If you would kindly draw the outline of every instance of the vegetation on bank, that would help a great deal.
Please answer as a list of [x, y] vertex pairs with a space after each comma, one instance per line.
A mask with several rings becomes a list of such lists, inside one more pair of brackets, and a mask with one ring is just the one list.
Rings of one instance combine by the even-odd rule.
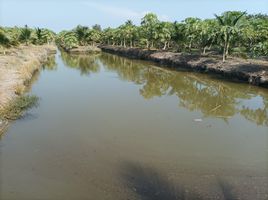
[[5, 120], [14, 120], [19, 118], [23, 116], [24, 111], [30, 108], [35, 107], [38, 105], [38, 100], [40, 99], [36, 96], [32, 95], [22, 95], [24, 96], [19, 96], [11, 102], [10, 103], [10, 104], [0, 111], [0, 119]]
[[116, 28], [107, 28], [103, 30], [98, 26], [88, 27], [79, 25], [72, 30], [60, 32], [57, 36], [56, 42], [67, 49], [74, 48], [78, 46], [101, 44], [128, 47], [137, 47], [151, 49], [157, 49], [168, 50], [178, 52], [185, 52], [205, 54], [208, 51], [223, 55], [223, 62], [229, 55], [254, 58], [255, 57], [268, 56], [268, 16], [262, 14], [250, 15], [244, 12], [234, 11], [228, 11], [219, 15], [215, 15], [215, 19], [208, 19], [202, 20], [198, 18], [187, 18], [180, 22], [168, 22], [160, 21], [156, 15], [152, 13], [148, 13], [142, 18], [140, 26], [136, 26], [129, 19], [126, 23]]
[[11, 28], [0, 27], [0, 47], [5, 54], [5, 48], [22, 44], [35, 44], [39, 45], [54, 42], [66, 49], [72, 49], [80, 46], [97, 45], [110, 45], [128, 47], [137, 47], [151, 49], [159, 49], [180, 52], [185, 52], [205, 54], [209, 51], [218, 54], [222, 55], [224, 61], [229, 55], [252, 58], [263, 56], [268, 56], [268, 16], [261, 14], [250, 15], [244, 12], [236, 11], [228, 11], [216, 16], [212, 19], [202, 19], [191, 17], [179, 22], [170, 22], [160, 21], [156, 15], [152, 13], [148, 13], [143, 17], [139, 26], [135, 25], [129, 20], [123, 24], [116, 28], [107, 28], [103, 30], [99, 24], [92, 27], [83, 26], [79, 25], [75, 28], [69, 31], [65, 30], [56, 35], [53, 31], [42, 28], [29, 28], [27, 25], [22, 28], [15, 27]]
[[56, 33], [48, 29], [44, 28], [29, 28], [26, 24], [25, 27], [21, 28], [17, 27], [0, 27], [0, 51], [5, 54], [5, 51], [7, 48], [19, 46], [20, 44], [29, 45], [29, 44], [38, 45], [48, 44], [52, 43], [55, 39]]
[[2, 120], [13, 120], [22, 116], [24, 110], [36, 105], [38, 98], [34, 96], [22, 96], [25, 92], [27, 83], [31, 80], [36, 71], [40, 68], [41, 64], [49, 58], [50, 54], [56, 52], [56, 49], [54, 45], [46, 45], [54, 41], [55, 35], [52, 31], [45, 29], [32, 29], [27, 26], [23, 28], [6, 28], [0, 27], [0, 93], [0, 129], [6, 125]]

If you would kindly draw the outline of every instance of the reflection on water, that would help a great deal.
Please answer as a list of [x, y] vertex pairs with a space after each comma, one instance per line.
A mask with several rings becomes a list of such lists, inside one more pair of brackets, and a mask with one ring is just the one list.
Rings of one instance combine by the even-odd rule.
[[[61, 53], [62, 57], [67, 66], [79, 69], [82, 74], [98, 73], [102, 64], [107, 70], [116, 72], [122, 80], [130, 81], [134, 83], [142, 86], [139, 92], [146, 99], [150, 99], [154, 97], [158, 97], [170, 95], [176, 95], [178, 98], [179, 106], [186, 108], [191, 111], [201, 111], [205, 117], [214, 117], [221, 118], [228, 122], [228, 119], [237, 114], [240, 114], [249, 120], [259, 125], [263, 125], [268, 126], [268, 93], [267, 89], [259, 88], [243, 84], [232, 83], [224, 81], [220, 81], [212, 78], [206, 75], [193, 73], [181, 72], [176, 72], [153, 66], [148, 67], [149, 63], [135, 60], [132, 60], [108, 54], [100, 54], [89, 56], [69, 55], [65, 53]], [[252, 108], [252, 104], [257, 105]]]
[[84, 55], [71, 55], [65, 52], [61, 52], [61, 55], [62, 59], [67, 66], [74, 68], [79, 69], [81, 73], [81, 75], [88, 75], [91, 73], [95, 73], [99, 72], [100, 68], [100, 66], [97, 60], [100, 54], [97, 53], [90, 56]]

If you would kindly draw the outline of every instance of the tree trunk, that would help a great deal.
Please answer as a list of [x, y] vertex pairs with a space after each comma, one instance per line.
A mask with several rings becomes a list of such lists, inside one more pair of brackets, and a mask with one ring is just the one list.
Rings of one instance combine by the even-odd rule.
[[205, 55], [206, 54], [206, 50], [207, 46], [205, 46], [203, 50], [203, 53], [201, 54]]
[[230, 44], [231, 43], [227, 42], [226, 53], [226, 59], [229, 54], [229, 50]]
[[223, 60], [221, 61], [225, 62], [226, 58], [226, 50], [227, 46], [225, 41], [223, 53]]
[[166, 50], [167, 44], [167, 42], [165, 42], [164, 45], [163, 50]]
[[192, 44], [192, 41], [190, 41], [188, 48], [191, 53]]

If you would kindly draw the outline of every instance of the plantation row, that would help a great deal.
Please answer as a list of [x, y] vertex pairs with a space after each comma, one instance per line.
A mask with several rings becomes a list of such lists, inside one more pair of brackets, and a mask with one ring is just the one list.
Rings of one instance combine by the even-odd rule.
[[3, 48], [7, 48], [13, 46], [17, 46], [20, 44], [24, 44], [26, 45], [31, 44], [40, 45], [50, 43], [54, 41], [56, 36], [56, 34], [52, 31], [48, 29], [42, 29], [38, 28], [34, 29], [29, 28], [27, 25], [23, 28], [16, 27], [10, 28], [8, 28], [0, 27], [0, 46]]
[[219, 16], [216, 14], [214, 19], [208, 19], [202, 20], [198, 18], [187, 18], [181, 22], [164, 22], [159, 20], [155, 14], [151, 13], [147, 14], [142, 18], [140, 26], [136, 26], [129, 20], [124, 24], [116, 28], [107, 28], [102, 30], [100, 25], [96, 25], [91, 28], [84, 26], [79, 26], [69, 31], [62, 31], [58, 35], [47, 29], [29, 29], [27, 26], [23, 28], [0, 28], [0, 45], [7, 47], [21, 43], [25, 43], [42, 44], [54, 41], [59, 45], [66, 49], [70, 49], [79, 46], [94, 45], [98, 44], [109, 45], [114, 45], [126, 47], [136, 47], [152, 49], [160, 49], [181, 52], [185, 52], [200, 53], [204, 54], [208, 51], [222, 54], [224, 61], [230, 53], [235, 56], [251, 57], [268, 56], [268, 16], [260, 14], [254, 15], [249, 15], [244, 12], [232, 11], [228, 11]]

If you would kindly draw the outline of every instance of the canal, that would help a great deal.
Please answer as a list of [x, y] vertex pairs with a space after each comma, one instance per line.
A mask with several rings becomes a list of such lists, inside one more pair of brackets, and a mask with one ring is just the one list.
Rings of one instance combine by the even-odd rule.
[[216, 199], [268, 199], [268, 90], [241, 83], [228, 82], [209, 75], [168, 70], [149, 62], [127, 59], [114, 55], [103, 53], [88, 55], [70, 55], [59, 51], [56, 55], [55, 59], [51, 59], [35, 77], [28, 92], [40, 97], [39, 106], [28, 111], [24, 117], [12, 123], [8, 130], [0, 139], [0, 200], [71, 199], [131, 200]]

